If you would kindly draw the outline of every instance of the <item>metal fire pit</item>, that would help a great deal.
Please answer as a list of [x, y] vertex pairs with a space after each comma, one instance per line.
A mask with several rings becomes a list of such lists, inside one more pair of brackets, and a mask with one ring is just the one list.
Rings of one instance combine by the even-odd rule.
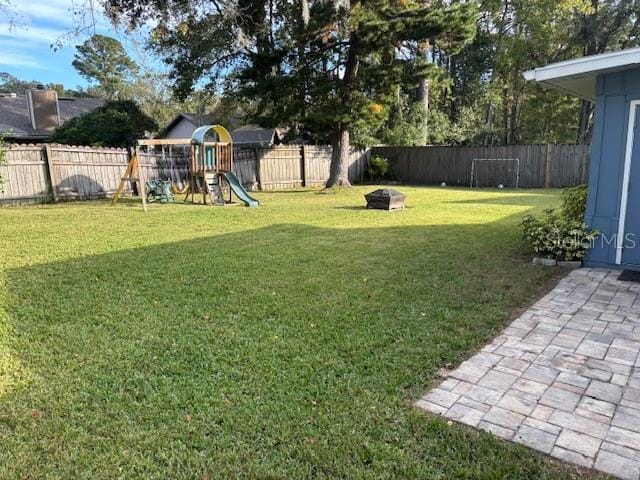
[[400, 209], [404, 208], [404, 204], [406, 196], [397, 190], [389, 189], [380, 189], [365, 195], [365, 198], [367, 202], [367, 208], [376, 209], [389, 210]]

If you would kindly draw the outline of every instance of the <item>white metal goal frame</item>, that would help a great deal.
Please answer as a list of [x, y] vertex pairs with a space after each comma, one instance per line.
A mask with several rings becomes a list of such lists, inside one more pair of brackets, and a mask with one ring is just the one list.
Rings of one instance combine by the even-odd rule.
[[516, 170], [515, 189], [519, 189], [520, 173], [520, 158], [473, 158], [471, 163], [470, 186], [472, 189], [474, 186], [474, 180], [478, 181], [477, 180], [477, 168], [476, 164], [479, 162], [514, 162], [516, 166]]

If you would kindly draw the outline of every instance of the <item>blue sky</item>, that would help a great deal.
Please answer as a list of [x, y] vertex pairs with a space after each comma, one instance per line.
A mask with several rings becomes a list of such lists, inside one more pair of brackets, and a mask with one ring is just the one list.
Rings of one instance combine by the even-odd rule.
[[[82, 11], [88, 0], [10, 0], [11, 4], [10, 9], [18, 21], [13, 28], [8, 18], [0, 12], [0, 72], [7, 72], [23, 80], [36, 80], [44, 82], [62, 83], [68, 88], [87, 85], [86, 81], [76, 73], [71, 64], [75, 49], [75, 45], [81, 43], [94, 32], [91, 30], [83, 32], [80, 37], [68, 36], [74, 26], [74, 12]], [[139, 61], [142, 49], [138, 46], [140, 42], [134, 38], [126, 37], [118, 32], [103, 18], [98, 18], [97, 32], [118, 38], [125, 46], [133, 58]], [[64, 37], [63, 46], [56, 51], [49, 46], [60, 39]]]

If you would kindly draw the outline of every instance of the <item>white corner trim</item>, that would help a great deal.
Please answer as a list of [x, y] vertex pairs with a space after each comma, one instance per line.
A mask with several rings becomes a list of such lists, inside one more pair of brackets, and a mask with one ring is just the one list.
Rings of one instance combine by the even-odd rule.
[[523, 76], [526, 81], [533, 81], [539, 84], [594, 102], [596, 97], [596, 82], [598, 75], [632, 69], [640, 67], [640, 46], [632, 49], [627, 49], [582, 57], [570, 60], [550, 64], [523, 72]]
[[626, 223], [626, 217], [628, 205], [628, 198], [632, 158], [634, 143], [634, 138], [635, 124], [637, 113], [636, 109], [640, 104], [640, 100], [634, 100], [630, 102], [625, 154], [624, 170], [623, 177], [618, 230], [618, 235], [616, 249], [616, 264], [620, 265], [622, 261]]
[[637, 66], [640, 62], [640, 47], [627, 49], [582, 57], [570, 60], [554, 63], [527, 71], [523, 73], [526, 80], [534, 80], [538, 82], [566, 77], [579, 76], [608, 71], [621, 68]]

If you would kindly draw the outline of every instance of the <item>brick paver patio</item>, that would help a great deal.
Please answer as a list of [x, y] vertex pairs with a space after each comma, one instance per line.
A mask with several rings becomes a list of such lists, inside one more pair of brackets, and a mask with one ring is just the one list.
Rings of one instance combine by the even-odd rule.
[[498, 337], [448, 375], [447, 379], [417, 402], [417, 406], [461, 423], [490, 432], [504, 439], [514, 441], [571, 463], [600, 470], [627, 479], [640, 479], [640, 317], [640, 284], [617, 281], [620, 271], [581, 269], [572, 272], [551, 292], [516, 320]]

